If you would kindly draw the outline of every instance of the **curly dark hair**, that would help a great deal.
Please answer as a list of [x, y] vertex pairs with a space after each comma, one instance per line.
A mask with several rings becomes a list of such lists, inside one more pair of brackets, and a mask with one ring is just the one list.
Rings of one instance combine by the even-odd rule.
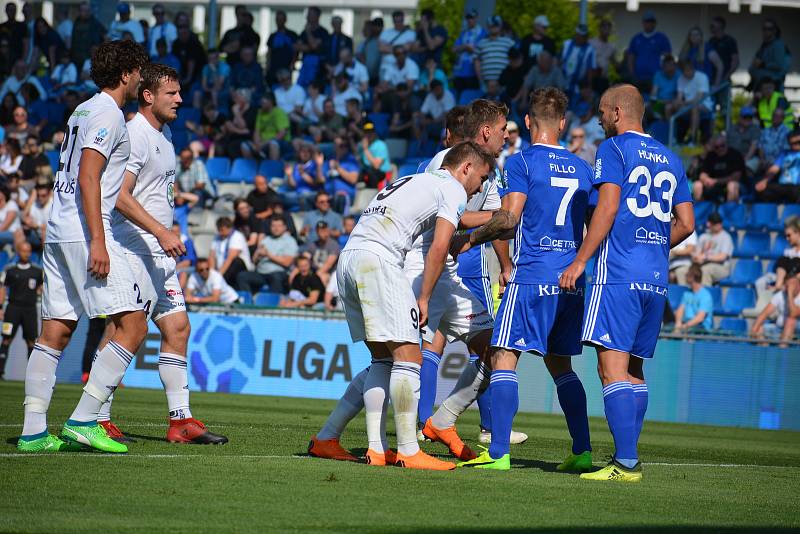
[[120, 85], [123, 74], [132, 72], [141, 68], [149, 62], [149, 57], [142, 46], [131, 40], [119, 40], [102, 43], [93, 54], [91, 60], [91, 78], [100, 89], [115, 89]]
[[161, 84], [167, 81], [180, 81], [178, 72], [173, 68], [163, 64], [155, 63], [148, 63], [140, 69], [140, 83], [138, 93], [138, 98], [140, 106], [146, 104], [143, 98], [143, 93], [145, 89], [152, 93], [156, 93]]

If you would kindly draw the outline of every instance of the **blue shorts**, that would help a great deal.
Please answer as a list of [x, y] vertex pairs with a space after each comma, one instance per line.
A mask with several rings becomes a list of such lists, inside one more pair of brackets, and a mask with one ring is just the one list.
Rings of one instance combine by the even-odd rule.
[[605, 284], [592, 286], [585, 312], [582, 340], [587, 345], [599, 346], [628, 353], [639, 358], [652, 358], [654, 353], [663, 317], [667, 295], [667, 288], [647, 284]]
[[568, 356], [580, 354], [582, 350], [580, 336], [584, 305], [584, 288], [580, 288], [574, 293], [561, 293], [557, 285], [521, 284], [512, 283], [507, 286], [498, 310], [498, 319], [495, 324], [491, 345], [515, 351], [527, 351], [542, 355], [550, 354]]
[[479, 301], [485, 305], [490, 315], [494, 318], [494, 306], [492, 289], [490, 279], [487, 277], [465, 277], [460, 279], [467, 288]]

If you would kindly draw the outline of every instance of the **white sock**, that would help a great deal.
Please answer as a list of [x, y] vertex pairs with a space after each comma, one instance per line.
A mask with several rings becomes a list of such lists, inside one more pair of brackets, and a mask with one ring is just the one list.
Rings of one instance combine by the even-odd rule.
[[36, 342], [30, 355], [26, 370], [25, 383], [24, 422], [22, 436], [33, 436], [47, 431], [47, 413], [56, 380], [56, 370], [62, 352]]
[[111, 412], [114, 395], [112, 393], [108, 399], [101, 407], [97, 417], [98, 422], [105, 421], [110, 421], [111, 417]]
[[406, 456], [412, 456], [420, 450], [417, 440], [417, 427], [418, 405], [420, 394], [420, 364], [408, 362], [395, 362], [392, 367], [390, 381], [390, 395], [393, 406], [397, 439], [397, 452]]
[[187, 371], [187, 362], [185, 356], [162, 352], [159, 357], [159, 374], [166, 393], [170, 420], [176, 420], [192, 418], [189, 401], [189, 391]]
[[432, 417], [431, 422], [433, 426], [439, 429], [445, 429], [454, 426], [458, 417], [477, 399], [480, 393], [488, 387], [491, 373], [486, 368], [485, 364], [478, 360], [476, 362], [466, 365], [453, 390]]
[[104, 348], [98, 351], [93, 362], [88, 381], [83, 389], [83, 393], [79, 402], [69, 420], [80, 422], [89, 422], [97, 420], [102, 404], [106, 402], [121, 381], [134, 355], [130, 352], [115, 342], [109, 341]]
[[363, 389], [364, 391], [363, 398], [366, 415], [366, 425], [369, 449], [382, 454], [388, 447], [386, 436], [386, 414], [389, 397], [390, 376], [392, 368], [392, 363], [390, 359], [374, 360], [368, 370]]
[[329, 416], [324, 425], [317, 435], [317, 439], [323, 440], [338, 439], [346, 426], [364, 407], [364, 391], [365, 383], [369, 368], [365, 368], [352, 379], [345, 392], [338, 402], [336, 406]]

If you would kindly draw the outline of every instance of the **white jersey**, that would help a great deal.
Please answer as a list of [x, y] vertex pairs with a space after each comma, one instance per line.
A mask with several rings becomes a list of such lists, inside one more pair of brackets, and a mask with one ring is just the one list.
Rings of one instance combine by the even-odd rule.
[[193, 273], [190, 277], [187, 284], [187, 289], [193, 292], [195, 296], [202, 297], [207, 297], [212, 296], [214, 291], [219, 290], [219, 302], [223, 304], [230, 304], [236, 302], [240, 296], [236, 292], [224, 279], [221, 273], [215, 270], [210, 270], [207, 279], [202, 279], [199, 274]]
[[59, 169], [55, 176], [54, 197], [46, 232], [46, 243], [90, 241], [90, 237], [82, 206], [78, 178], [80, 160], [83, 149], [94, 149], [107, 159], [100, 178], [101, 196], [101, 215], [105, 231], [109, 233], [111, 229], [111, 213], [114, 209], [130, 153], [130, 143], [123, 113], [109, 94], [100, 92], [77, 107], [68, 120], [66, 133], [60, 152]]
[[[468, 199], [465, 211], [492, 211], [501, 208], [501, 202], [497, 186], [496, 180], [486, 180], [483, 184], [481, 190]], [[432, 241], [432, 231], [416, 239], [405, 260], [404, 270], [407, 274], [412, 276], [418, 273], [422, 273], [424, 269], [424, 259]], [[431, 172], [441, 168], [445, 155], [449, 152], [450, 147], [437, 153], [423, 170], [417, 172]], [[457, 264], [448, 253], [443, 274], [455, 275], [457, 270]], [[481, 250], [482, 257], [484, 253], [482, 245]]]
[[466, 205], [467, 197], [464, 187], [445, 170], [438, 170], [404, 177], [396, 180], [376, 195], [364, 211], [343, 250], [368, 250], [402, 268], [408, 252], [417, 238], [430, 230], [432, 235], [437, 218], [443, 218], [457, 227]]
[[[127, 124], [130, 138], [131, 148], [126, 170], [137, 176], [132, 195], [150, 215], [165, 227], [170, 228], [173, 222], [174, 202], [174, 183], [176, 172], [176, 158], [171, 139], [171, 131], [165, 124], [161, 132], [153, 127], [141, 113], [137, 113]], [[115, 238], [127, 251], [143, 255], [161, 256], [165, 254], [156, 237], [130, 221], [116, 210], [112, 219], [112, 229]]]

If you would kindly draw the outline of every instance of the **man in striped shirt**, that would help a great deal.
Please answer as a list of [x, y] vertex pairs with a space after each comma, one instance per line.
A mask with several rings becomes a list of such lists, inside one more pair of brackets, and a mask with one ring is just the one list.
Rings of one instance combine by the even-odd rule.
[[499, 15], [493, 15], [487, 21], [487, 26], [489, 35], [485, 38], [478, 42], [476, 49], [477, 53], [477, 57], [475, 61], [475, 69], [480, 75], [482, 85], [491, 80], [498, 80], [502, 72], [508, 64], [508, 50], [514, 46], [514, 41], [510, 38], [501, 35], [502, 19]]

